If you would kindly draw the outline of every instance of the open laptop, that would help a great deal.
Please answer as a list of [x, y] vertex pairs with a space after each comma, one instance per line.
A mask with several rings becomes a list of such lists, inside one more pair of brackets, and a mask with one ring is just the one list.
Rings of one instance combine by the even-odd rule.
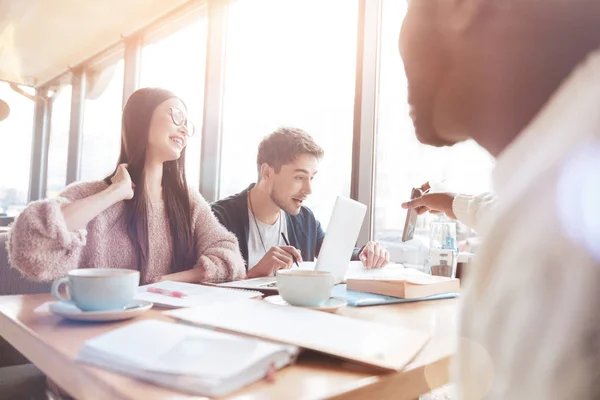
[[[365, 205], [345, 197], [338, 196], [329, 222], [327, 231], [318, 256], [316, 264], [310, 263], [302, 264], [301, 268], [312, 269], [314, 264], [314, 270], [328, 271], [333, 274], [336, 282], [342, 282], [345, 276], [367, 209]], [[223, 283], [215, 286], [273, 292], [277, 292], [276, 277], [263, 277]], [[294, 264], [291, 268], [297, 268]]]

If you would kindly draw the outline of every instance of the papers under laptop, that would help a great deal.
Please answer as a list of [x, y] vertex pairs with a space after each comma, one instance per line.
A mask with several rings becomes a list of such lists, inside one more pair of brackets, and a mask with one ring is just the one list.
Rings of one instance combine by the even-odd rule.
[[[365, 269], [361, 261], [351, 261], [346, 263], [346, 271], [343, 279], [338, 281], [338, 283], [345, 283], [346, 279], [352, 278], [379, 277], [395, 276], [397, 273], [396, 271], [404, 269], [403, 264], [389, 263], [384, 268], [378, 269]], [[229, 282], [216, 285], [229, 288], [250, 289], [259, 290], [263, 292], [277, 292], [275, 277], [262, 277], [252, 279]], [[315, 270], [318, 262], [304, 262], [300, 264], [300, 269], [307, 270]]]
[[[332, 272], [337, 282], [342, 282], [345, 277], [349, 264], [367, 209], [365, 205], [345, 197], [338, 196], [330, 219], [325, 237], [315, 264], [305, 263], [301, 265], [301, 269], [312, 269]], [[263, 277], [224, 283], [216, 286], [259, 290], [264, 292], [277, 291], [276, 277]]]

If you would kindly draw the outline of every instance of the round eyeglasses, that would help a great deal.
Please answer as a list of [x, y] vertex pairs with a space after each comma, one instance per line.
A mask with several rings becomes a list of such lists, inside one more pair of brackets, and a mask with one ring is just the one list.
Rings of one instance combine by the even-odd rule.
[[172, 121], [175, 125], [179, 127], [183, 126], [186, 128], [188, 137], [194, 136], [195, 131], [195, 127], [193, 123], [188, 119], [183, 111], [175, 107], [170, 107], [170, 114]]

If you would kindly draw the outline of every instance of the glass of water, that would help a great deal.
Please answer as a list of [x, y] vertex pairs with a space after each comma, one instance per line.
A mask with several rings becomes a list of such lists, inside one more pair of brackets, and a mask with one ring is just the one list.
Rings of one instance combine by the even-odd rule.
[[431, 224], [430, 237], [429, 262], [431, 275], [450, 277], [455, 277], [456, 271], [458, 251], [457, 247], [456, 222], [434, 222]]

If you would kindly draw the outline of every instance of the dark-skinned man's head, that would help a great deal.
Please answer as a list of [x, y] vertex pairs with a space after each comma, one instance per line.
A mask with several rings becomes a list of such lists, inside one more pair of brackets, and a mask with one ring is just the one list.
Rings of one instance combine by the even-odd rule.
[[494, 155], [498, 155], [532, 119], [572, 70], [591, 51], [600, 45], [600, 1], [594, 0], [409, 0], [408, 10], [400, 35], [400, 48], [409, 85], [409, 102], [417, 136], [421, 142], [437, 146], [450, 145], [472, 137]]

